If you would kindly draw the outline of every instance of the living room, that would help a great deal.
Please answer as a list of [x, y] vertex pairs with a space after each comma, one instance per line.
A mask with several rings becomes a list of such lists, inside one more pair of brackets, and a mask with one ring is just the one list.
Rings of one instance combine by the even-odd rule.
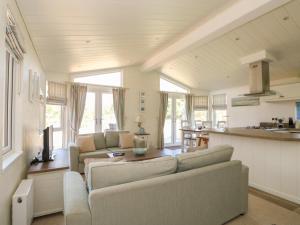
[[300, 33], [299, 0], [256, 0], [170, 1], [117, 1], [1, 0], [0, 5], [0, 91], [0, 192], [0, 225], [79, 224], [154, 224], [247, 224], [252, 225], [275, 224], [300, 224], [300, 154], [299, 150], [300, 132], [300, 81], [299, 77]]

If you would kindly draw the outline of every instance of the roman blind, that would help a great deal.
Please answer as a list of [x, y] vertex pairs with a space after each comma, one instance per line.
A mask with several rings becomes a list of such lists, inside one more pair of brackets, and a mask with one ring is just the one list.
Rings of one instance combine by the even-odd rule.
[[300, 102], [297, 102], [296, 105], [297, 116], [297, 120], [300, 120]]
[[6, 42], [9, 46], [15, 55], [18, 59], [18, 60], [22, 60], [23, 58], [23, 54], [26, 53], [24, 46], [24, 40], [22, 36], [20, 31], [19, 31], [12, 14], [11, 14], [10, 10], [7, 10], [7, 17], [6, 32], [6, 36], [5, 38]]
[[193, 106], [194, 110], [208, 110], [208, 96], [193, 96]]
[[67, 88], [66, 84], [57, 82], [49, 81], [47, 81], [47, 103], [50, 104], [56, 104], [65, 105], [67, 101]]
[[218, 95], [213, 95], [212, 98], [212, 108], [215, 109], [223, 109], [227, 108], [227, 101], [226, 94], [216, 94]]

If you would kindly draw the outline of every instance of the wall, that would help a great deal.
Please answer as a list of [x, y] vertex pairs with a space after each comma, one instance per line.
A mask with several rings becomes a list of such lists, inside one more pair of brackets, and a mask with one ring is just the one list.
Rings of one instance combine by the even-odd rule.
[[[25, 40], [25, 45], [27, 53], [24, 56], [21, 74], [22, 74], [22, 90], [20, 95], [15, 95], [15, 109], [14, 144], [13, 151], [21, 154], [11, 154], [19, 156], [3, 170], [0, 167], [0, 194], [0, 222], [1, 225], [11, 225], [11, 198], [20, 181], [25, 175], [29, 160], [36, 152], [40, 150], [41, 144], [38, 130], [39, 126], [39, 102], [30, 103], [28, 99], [29, 73], [28, 74], [29, 68], [41, 75], [41, 79], [42, 89], [45, 90], [45, 81], [42, 69], [27, 32], [14, 0], [0, 0], [0, 91], [0, 109], [4, 109], [3, 96], [3, 89], [5, 69], [4, 65], [5, 59], [5, 32], [6, 10], [7, 5], [10, 8], [23, 35]], [[3, 128], [3, 118], [0, 121], [0, 127]], [[1, 119], [3, 117], [3, 110], [0, 110]], [[0, 139], [1, 145], [2, 147], [2, 140]]]
[[[144, 121], [142, 125], [145, 129], [145, 130], [151, 134], [150, 139], [150, 145], [157, 146], [157, 140], [158, 118], [159, 107], [160, 101], [159, 93], [160, 83], [160, 73], [155, 71], [153, 72], [142, 72], [139, 66], [133, 66], [124, 68], [123, 73], [123, 84], [125, 88], [129, 88], [126, 91], [125, 114], [125, 129], [135, 133], [138, 129], [137, 124], [134, 119], [140, 114]], [[140, 112], [139, 107], [139, 94], [141, 91], [145, 92], [145, 112]]]
[[65, 82], [70, 81], [70, 78], [69, 74], [62, 73], [58, 73], [48, 72], [46, 74], [46, 79], [50, 81], [61, 82]]
[[[248, 93], [250, 87], [246, 86], [234, 88], [221, 90], [211, 92], [210, 95], [223, 93], [227, 93], [228, 105], [228, 127], [243, 127], [248, 126], [259, 125], [259, 122], [271, 122], [272, 117], [283, 118], [288, 119], [289, 116], [295, 118], [295, 101], [278, 102], [270, 103], [265, 102], [264, 100], [272, 97], [262, 97], [259, 106], [251, 106], [235, 107], [231, 107], [231, 98], [238, 97], [242, 94]], [[283, 85], [276, 86], [272, 86], [271, 90], [277, 91], [279, 93], [286, 96], [300, 96], [300, 83]]]

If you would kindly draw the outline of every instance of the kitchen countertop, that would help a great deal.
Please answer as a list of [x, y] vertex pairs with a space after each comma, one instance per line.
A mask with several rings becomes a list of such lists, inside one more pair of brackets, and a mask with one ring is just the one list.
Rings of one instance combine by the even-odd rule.
[[263, 139], [267, 139], [283, 141], [299, 141], [300, 143], [300, 133], [280, 133], [272, 131], [268, 131], [263, 129], [258, 129], [238, 128], [227, 128], [225, 129], [208, 129], [207, 131], [210, 133], [239, 136], [246, 137], [250, 137]]

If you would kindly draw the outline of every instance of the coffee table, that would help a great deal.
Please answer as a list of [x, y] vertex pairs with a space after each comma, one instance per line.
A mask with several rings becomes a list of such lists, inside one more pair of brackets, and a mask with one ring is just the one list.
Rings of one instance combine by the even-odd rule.
[[128, 162], [133, 161], [139, 161], [152, 159], [161, 157], [166, 156], [173, 156], [173, 157], [184, 152], [184, 150], [180, 149], [175, 150], [167, 149], [158, 150], [153, 148], [149, 148], [145, 155], [136, 155], [132, 152], [134, 151], [129, 151], [125, 152], [125, 155], [121, 156], [115, 156], [114, 157], [113, 152], [106, 153], [109, 158], [121, 157], [125, 158], [123, 159]]

